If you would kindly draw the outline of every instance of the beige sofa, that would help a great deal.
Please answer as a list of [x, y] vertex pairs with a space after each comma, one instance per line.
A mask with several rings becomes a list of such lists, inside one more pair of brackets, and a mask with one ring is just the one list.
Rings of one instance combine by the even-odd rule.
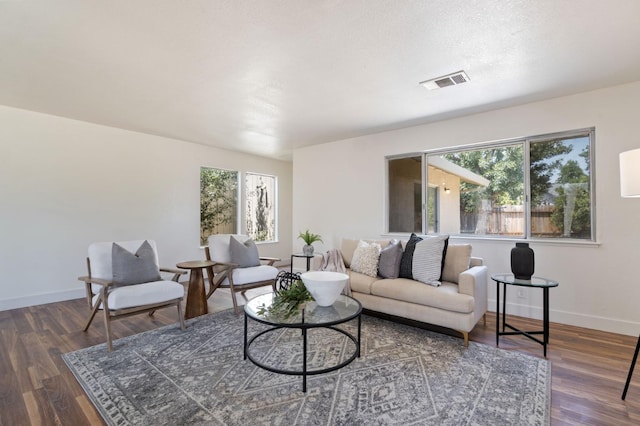
[[[352, 297], [360, 301], [365, 309], [456, 330], [461, 333], [464, 339], [464, 345], [468, 347], [468, 334], [485, 314], [487, 309], [487, 269], [481, 258], [471, 257], [471, 246], [449, 244], [445, 255], [442, 285], [438, 287], [405, 278], [387, 279], [365, 275], [348, 269]], [[346, 267], [349, 268], [359, 240], [343, 239], [341, 250], [342, 257]], [[389, 244], [390, 240], [365, 240], [379, 243], [383, 248]]]

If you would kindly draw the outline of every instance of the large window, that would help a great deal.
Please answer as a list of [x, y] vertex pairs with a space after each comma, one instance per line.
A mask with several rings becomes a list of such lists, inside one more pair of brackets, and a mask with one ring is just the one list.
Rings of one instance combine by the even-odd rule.
[[276, 177], [262, 174], [247, 173], [245, 179], [246, 191], [246, 233], [256, 241], [276, 241], [276, 235]]
[[238, 172], [219, 169], [202, 167], [200, 171], [200, 244], [206, 246], [209, 235], [216, 234], [237, 234], [238, 225]]
[[[594, 129], [581, 130], [446, 150], [424, 152], [424, 174], [415, 170], [415, 164], [422, 164], [420, 156], [388, 159], [388, 215], [389, 232], [414, 232], [417, 228], [423, 232], [500, 237], [593, 240], [595, 233], [593, 227], [594, 205], [592, 164], [593, 160]], [[417, 213], [418, 196], [409, 201], [409, 179], [415, 183], [418, 179], [424, 191], [424, 207]], [[407, 225], [409, 217], [415, 218], [413, 229]]]

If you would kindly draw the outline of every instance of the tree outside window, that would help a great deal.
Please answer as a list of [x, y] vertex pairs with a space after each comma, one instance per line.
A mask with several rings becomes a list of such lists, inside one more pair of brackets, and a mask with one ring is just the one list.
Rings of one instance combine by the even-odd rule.
[[256, 241], [276, 241], [276, 177], [272, 176], [252, 173], [246, 173], [245, 179], [246, 197], [246, 230], [248, 235]]
[[[486, 236], [532, 238], [594, 239], [593, 218], [594, 209], [592, 163], [594, 128], [485, 144], [453, 150], [442, 150], [425, 153], [425, 172], [426, 202], [421, 211], [426, 217], [423, 232]], [[397, 186], [398, 178], [412, 170], [420, 157], [414, 156], [388, 160], [388, 232], [410, 232], [415, 228], [394, 224], [401, 217], [418, 217], [419, 197], [410, 198], [412, 192], [409, 187], [401, 188]], [[409, 176], [415, 183], [424, 178], [415, 169]]]
[[210, 168], [202, 167], [200, 171], [200, 245], [206, 245], [208, 237], [213, 234], [237, 234], [238, 212], [238, 172], [214, 168]]

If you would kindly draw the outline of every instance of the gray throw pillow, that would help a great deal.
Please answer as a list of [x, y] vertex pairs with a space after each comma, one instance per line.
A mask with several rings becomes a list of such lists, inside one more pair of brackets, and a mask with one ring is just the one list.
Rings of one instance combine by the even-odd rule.
[[400, 264], [402, 259], [403, 253], [401, 242], [398, 240], [392, 240], [390, 244], [383, 249], [380, 254], [378, 266], [378, 275], [384, 278], [399, 278]]
[[155, 253], [149, 242], [145, 240], [134, 254], [124, 248], [116, 243], [112, 244], [112, 275], [115, 286], [121, 286], [132, 285], [161, 280], [158, 264], [156, 264]]
[[255, 243], [252, 239], [248, 239], [244, 244], [235, 238], [236, 237], [230, 236], [230, 244], [231, 262], [236, 264], [242, 268], [246, 267], [259, 266], [260, 264], [259, 254]]

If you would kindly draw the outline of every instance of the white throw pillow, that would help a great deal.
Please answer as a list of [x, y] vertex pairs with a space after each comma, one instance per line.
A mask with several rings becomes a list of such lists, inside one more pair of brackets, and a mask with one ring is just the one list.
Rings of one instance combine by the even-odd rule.
[[430, 285], [437, 286], [441, 286], [440, 278], [442, 271], [442, 259], [445, 242], [448, 238], [448, 235], [444, 236], [428, 237], [417, 243], [413, 254], [412, 269], [413, 279]]
[[350, 267], [352, 271], [361, 273], [373, 277], [377, 277], [378, 264], [381, 248], [380, 244], [376, 243], [368, 243], [364, 241], [360, 241], [354, 253]]

